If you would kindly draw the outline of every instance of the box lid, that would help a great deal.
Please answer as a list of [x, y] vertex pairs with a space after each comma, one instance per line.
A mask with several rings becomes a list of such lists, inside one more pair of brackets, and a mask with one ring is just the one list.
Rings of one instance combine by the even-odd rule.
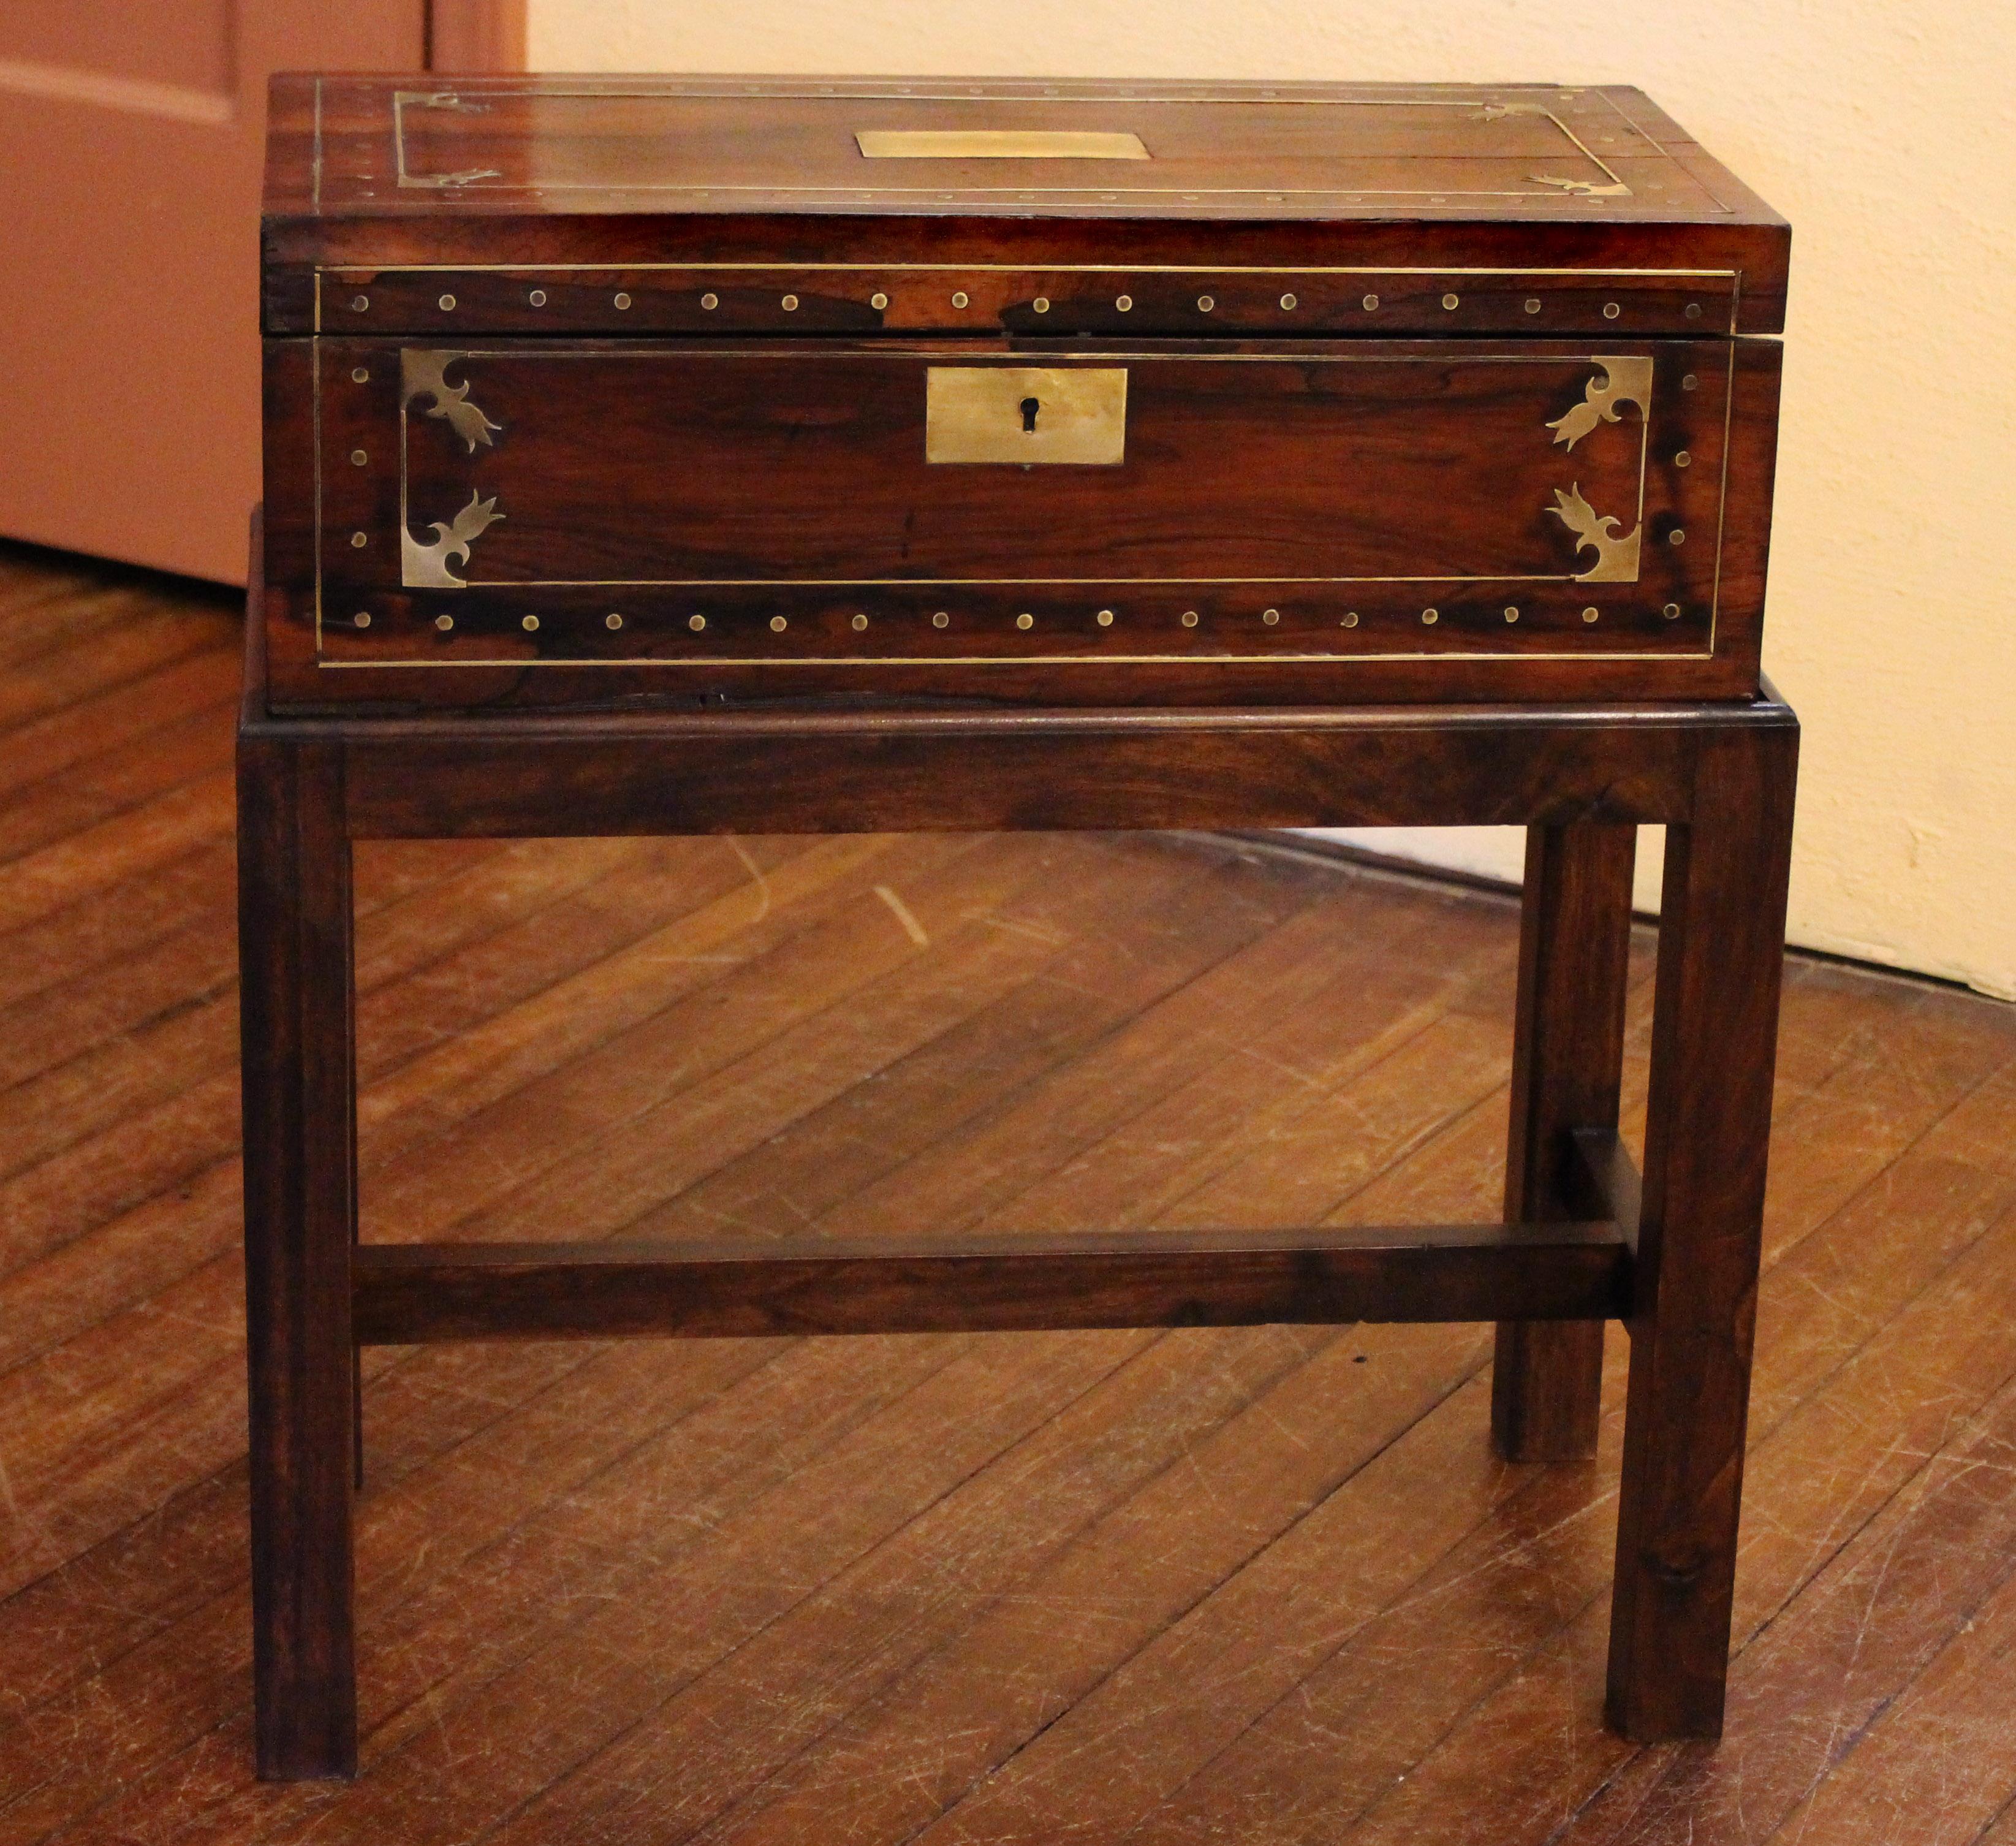
[[[533, 76], [441, 78], [280, 75], [272, 83], [266, 209], [267, 323], [272, 332], [313, 330], [319, 271], [352, 280], [378, 272], [714, 263], [1208, 266], [1525, 273], [1540, 294], [1582, 272], [1725, 279], [1710, 324], [1749, 334], [1781, 329], [1789, 231], [1781, 218], [1634, 88], [1584, 87]], [[462, 327], [506, 330], [524, 291], [454, 290]], [[563, 331], [606, 319], [614, 289], [567, 301]], [[1434, 318], [1442, 290], [1418, 292], [1421, 326], [1475, 332]], [[376, 326], [409, 313], [398, 295], [382, 297]], [[1660, 330], [1648, 302], [1631, 315], [1633, 331]], [[1681, 287], [1659, 287], [1683, 331]], [[1363, 332], [1415, 330], [1389, 316]]]

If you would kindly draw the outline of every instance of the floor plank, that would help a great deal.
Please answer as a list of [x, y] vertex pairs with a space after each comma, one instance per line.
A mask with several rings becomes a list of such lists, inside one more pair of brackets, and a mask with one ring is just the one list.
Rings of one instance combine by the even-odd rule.
[[[1489, 1456], [1486, 1332], [1432, 1327], [429, 1348], [366, 1355], [367, 1478], [358, 1533], [365, 1772], [352, 1787], [262, 1788], [251, 1781], [229, 773], [236, 615], [221, 597], [0, 547], [0, 1841], [678, 1842], [1953, 1842], [2016, 1839], [2016, 1751], [2003, 1703], [2016, 1639], [2016, 1010], [1925, 984], [1795, 958], [1787, 985], [1728, 1735], [1719, 1749], [1634, 1749], [1599, 1722], [1623, 1357], [1612, 1336], [1600, 1455], [1593, 1464], [1515, 1469]], [[1492, 1215], [1501, 1188], [1516, 910], [1504, 900], [1209, 838], [1024, 837], [373, 844], [358, 854], [364, 1215], [374, 1238], [743, 1235], [1447, 1220]], [[1643, 1111], [1654, 944], [1636, 933], [1627, 1024], [1626, 1112]]]

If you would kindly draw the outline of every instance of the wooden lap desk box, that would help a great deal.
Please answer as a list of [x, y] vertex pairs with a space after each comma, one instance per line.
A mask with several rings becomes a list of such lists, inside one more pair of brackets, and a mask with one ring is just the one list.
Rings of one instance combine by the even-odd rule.
[[[1146, 1327], [1380, 1319], [1496, 1321], [1494, 1436], [1514, 1460], [1593, 1453], [1604, 1321], [1625, 1322], [1631, 1350], [1607, 1696], [1611, 1722], [1640, 1740], [1715, 1736], [1722, 1724], [1798, 730], [1759, 672], [1789, 231], [1644, 96], [1632, 88], [989, 81], [329, 77], [275, 79], [264, 241], [265, 481], [240, 745], [241, 914], [258, 1768], [275, 1778], [349, 1773], [356, 1765], [351, 1531], [360, 1346], [477, 1337]], [[1517, 823], [1528, 830], [1505, 1216], [1489, 1225], [774, 1244], [358, 1245], [350, 842], [358, 838], [942, 829], [1275, 827]], [[1617, 1136], [1634, 827], [1669, 828], [1643, 1184]]]

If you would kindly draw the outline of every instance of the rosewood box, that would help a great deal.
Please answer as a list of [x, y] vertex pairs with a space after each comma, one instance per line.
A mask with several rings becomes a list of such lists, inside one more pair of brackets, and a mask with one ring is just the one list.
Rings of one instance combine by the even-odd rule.
[[1119, 706], [1744, 698], [1757, 690], [1789, 236], [1785, 222], [1634, 88], [658, 78], [276, 78], [262, 258], [267, 417], [264, 585], [272, 709], [743, 705], [813, 701]]

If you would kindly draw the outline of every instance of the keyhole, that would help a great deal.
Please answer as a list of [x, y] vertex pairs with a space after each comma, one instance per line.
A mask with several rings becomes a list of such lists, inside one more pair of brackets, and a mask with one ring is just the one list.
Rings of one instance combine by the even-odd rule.
[[1040, 406], [1039, 398], [1030, 397], [1022, 400], [1020, 406], [1023, 422], [1023, 428], [1025, 433], [1035, 433]]

